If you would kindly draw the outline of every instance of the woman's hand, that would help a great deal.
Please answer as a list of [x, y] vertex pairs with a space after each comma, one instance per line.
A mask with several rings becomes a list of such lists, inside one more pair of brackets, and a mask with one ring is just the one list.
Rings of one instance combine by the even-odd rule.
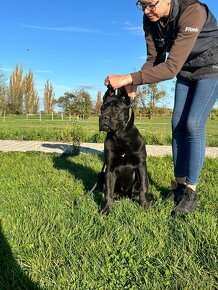
[[113, 89], [117, 89], [123, 86], [125, 87], [129, 96], [133, 98], [135, 97], [135, 94], [137, 89], [137, 85], [132, 85], [132, 76], [129, 74], [125, 75], [108, 75], [105, 80], [104, 83], [106, 86], [110, 85]]
[[125, 75], [108, 75], [105, 80], [104, 83], [106, 86], [110, 85], [113, 89], [117, 89], [123, 86], [124, 86], [132, 84], [132, 76], [129, 74]]

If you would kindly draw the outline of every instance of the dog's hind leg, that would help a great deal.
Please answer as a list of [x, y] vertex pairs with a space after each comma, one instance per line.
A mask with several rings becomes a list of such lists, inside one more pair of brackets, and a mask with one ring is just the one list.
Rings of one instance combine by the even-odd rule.
[[140, 188], [139, 192], [140, 204], [143, 208], [147, 208], [149, 206], [148, 189], [148, 180], [147, 175], [148, 177], [146, 163], [147, 162], [143, 163], [145, 162], [141, 163], [140, 162], [139, 168], [138, 166], [140, 181]]
[[115, 172], [113, 172], [107, 169], [105, 173], [105, 206], [102, 210], [101, 213], [104, 214], [108, 214], [111, 208], [112, 208], [113, 202], [113, 197], [115, 186], [116, 180], [116, 176]]

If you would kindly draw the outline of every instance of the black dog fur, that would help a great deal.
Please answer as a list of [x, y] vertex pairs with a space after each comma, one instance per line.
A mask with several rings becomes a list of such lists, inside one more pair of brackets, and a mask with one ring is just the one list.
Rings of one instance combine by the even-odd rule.
[[148, 192], [148, 180], [146, 160], [146, 152], [145, 143], [140, 133], [134, 124], [134, 113], [131, 107], [130, 99], [124, 86], [116, 91], [110, 88], [106, 92], [103, 98], [103, 103], [101, 109], [101, 114], [99, 118], [99, 130], [108, 132], [104, 144], [104, 161], [106, 166], [105, 173], [101, 173], [99, 176], [103, 182], [103, 190], [105, 194], [105, 206], [102, 211], [103, 214], [108, 214], [112, 206], [114, 192], [118, 193], [122, 196], [126, 196], [131, 197], [136, 194], [139, 194], [140, 202], [141, 206], [147, 209], [150, 199]]

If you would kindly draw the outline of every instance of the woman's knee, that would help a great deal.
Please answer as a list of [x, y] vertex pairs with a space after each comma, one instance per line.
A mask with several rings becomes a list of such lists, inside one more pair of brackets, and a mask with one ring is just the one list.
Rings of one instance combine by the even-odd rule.
[[191, 136], [196, 135], [200, 134], [199, 133], [203, 128], [200, 124], [199, 120], [197, 120], [194, 118], [188, 118], [188, 120], [187, 120], [185, 128], [187, 135]]
[[174, 111], [172, 117], [172, 128], [173, 132], [176, 131], [182, 130], [184, 124], [183, 123], [181, 120], [181, 117], [182, 113], [178, 111]]

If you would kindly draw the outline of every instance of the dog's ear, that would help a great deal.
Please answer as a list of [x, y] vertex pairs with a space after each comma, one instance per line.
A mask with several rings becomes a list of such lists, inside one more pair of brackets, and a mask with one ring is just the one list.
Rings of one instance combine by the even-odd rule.
[[106, 87], [108, 88], [103, 97], [103, 102], [105, 102], [107, 98], [107, 97], [111, 97], [115, 95], [115, 90], [109, 85]]
[[130, 96], [129, 98], [126, 88], [124, 86], [118, 89], [118, 95], [122, 97], [125, 101], [127, 105], [130, 105], [131, 104], [130, 100]]

